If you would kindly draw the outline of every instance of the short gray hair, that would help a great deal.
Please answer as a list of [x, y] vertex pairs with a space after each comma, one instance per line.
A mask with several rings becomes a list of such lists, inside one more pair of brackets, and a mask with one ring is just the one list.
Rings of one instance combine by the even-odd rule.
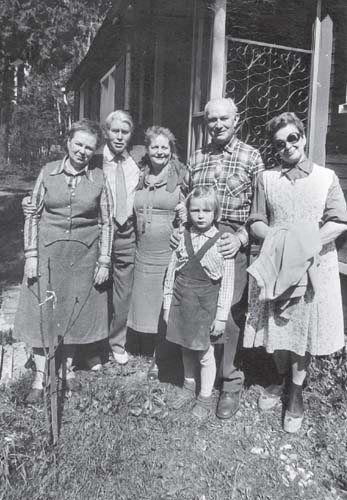
[[103, 143], [103, 135], [102, 130], [100, 126], [97, 122], [90, 120], [86, 118], [80, 120], [72, 123], [70, 128], [68, 132], [68, 140], [72, 140], [75, 134], [80, 131], [88, 133], [96, 138], [96, 148], [99, 148]]
[[106, 118], [105, 123], [107, 129], [110, 129], [112, 122], [116, 119], [118, 119], [126, 123], [130, 126], [131, 130], [131, 134], [133, 132], [134, 128], [134, 123], [131, 115], [128, 111], [122, 110], [115, 110], [110, 113]]
[[150, 127], [145, 131], [145, 135], [144, 142], [147, 149], [150, 145], [152, 140], [157, 137], [159, 136], [163, 136], [167, 138], [169, 142], [170, 150], [171, 148], [171, 153], [173, 156], [177, 156], [176, 149], [176, 139], [174, 135], [170, 130], [170, 129], [160, 126], [155, 126], [155, 125]]

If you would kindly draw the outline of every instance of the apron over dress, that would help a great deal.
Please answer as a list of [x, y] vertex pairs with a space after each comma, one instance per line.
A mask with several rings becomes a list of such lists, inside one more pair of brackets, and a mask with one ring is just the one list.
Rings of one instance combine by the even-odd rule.
[[176, 274], [171, 305], [169, 313], [167, 332], [167, 340], [180, 345], [188, 349], [200, 351], [208, 349], [210, 345], [210, 332], [211, 326], [216, 317], [218, 298], [221, 283], [221, 279], [216, 281], [211, 279], [203, 268], [200, 261], [206, 252], [213, 246], [220, 236], [220, 231], [214, 237], [209, 240], [194, 254], [191, 238], [189, 231], [185, 231], [184, 238], [189, 259], [184, 265]]
[[[288, 350], [302, 357], [307, 352], [313, 355], [328, 355], [344, 347], [344, 333], [343, 314], [337, 253], [334, 241], [324, 245], [319, 255], [319, 265], [317, 269], [317, 285], [314, 292], [312, 286], [308, 286], [305, 295], [297, 302], [289, 320], [285, 320], [278, 315], [275, 302], [260, 300], [260, 291], [255, 280], [251, 277], [249, 305], [243, 345], [248, 348], [263, 346], [269, 354], [279, 350]], [[306, 177], [292, 182], [278, 170], [268, 170], [263, 173], [266, 201], [270, 216], [270, 227], [301, 223], [319, 224], [323, 217], [329, 188], [332, 182], [332, 170], [314, 164], [312, 172]]]

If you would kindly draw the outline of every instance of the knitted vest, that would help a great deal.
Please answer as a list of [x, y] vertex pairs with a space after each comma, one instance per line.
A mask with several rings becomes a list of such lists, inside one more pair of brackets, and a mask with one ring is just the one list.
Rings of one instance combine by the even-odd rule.
[[98, 216], [100, 199], [104, 183], [103, 171], [98, 168], [90, 168], [92, 180], [83, 175], [80, 182], [75, 190], [70, 190], [67, 184], [64, 174], [51, 175], [52, 173], [62, 161], [48, 163], [44, 168], [43, 173], [43, 182], [45, 190], [44, 201], [44, 207], [40, 222], [39, 230], [40, 237], [44, 244], [46, 246], [59, 240], [72, 240], [81, 242], [89, 247], [99, 237]]

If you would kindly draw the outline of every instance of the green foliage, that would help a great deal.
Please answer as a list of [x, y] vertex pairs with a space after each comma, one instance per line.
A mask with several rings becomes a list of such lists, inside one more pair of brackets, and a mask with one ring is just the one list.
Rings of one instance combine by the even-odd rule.
[[232, 36], [256, 41], [289, 46], [307, 48], [311, 46], [311, 27], [316, 14], [316, 2], [309, 0], [292, 0], [289, 2], [282, 0], [227, 0], [227, 20], [226, 20], [227, 32]]
[[0, 123], [3, 129], [3, 135], [0, 147], [0, 154], [3, 158], [1, 169], [8, 160], [15, 166], [25, 163], [41, 162], [51, 158], [52, 146], [56, 147], [60, 145], [69, 121], [70, 107], [62, 91], [72, 69], [79, 63], [86, 53], [111, 4], [110, 0], [0, 0], [0, 108], [2, 112]]
[[27, 76], [20, 100], [13, 108], [9, 140], [11, 161], [16, 165], [20, 166], [30, 164], [35, 164], [49, 159], [53, 159], [52, 150], [62, 146], [66, 124], [70, 112], [69, 107], [65, 104], [60, 87], [62, 83], [64, 73], [51, 70], [49, 76], [35, 74], [32, 70]]
[[80, 0], [1, 0], [0, 21], [2, 52], [2, 58], [8, 58], [12, 63], [17, 59], [21, 59], [39, 72], [44, 72], [52, 66], [63, 68], [67, 63], [79, 60], [84, 54], [96, 32], [106, 12], [110, 5], [110, 1]]

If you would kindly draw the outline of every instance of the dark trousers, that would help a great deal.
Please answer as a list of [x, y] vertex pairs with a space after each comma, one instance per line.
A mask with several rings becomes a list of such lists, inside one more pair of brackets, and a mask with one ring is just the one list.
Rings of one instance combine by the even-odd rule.
[[126, 326], [131, 296], [133, 282], [136, 242], [134, 225], [131, 217], [124, 225], [120, 227], [115, 223], [115, 229], [112, 254], [113, 300], [112, 298], [113, 308], [113, 312], [109, 336], [109, 345], [112, 350], [119, 348], [125, 349], [127, 328]]
[[[240, 349], [242, 346], [242, 339], [247, 307], [247, 277], [248, 255], [242, 248], [235, 257], [235, 275], [234, 292], [231, 309], [227, 320], [225, 333], [226, 341], [224, 344], [219, 344], [215, 345], [216, 358], [220, 361], [219, 368], [219, 374], [222, 384], [222, 390], [229, 392], [238, 392], [242, 388], [244, 381], [244, 374], [240, 366]], [[227, 228], [223, 226], [219, 230], [227, 232], [234, 232], [233, 228]]]

